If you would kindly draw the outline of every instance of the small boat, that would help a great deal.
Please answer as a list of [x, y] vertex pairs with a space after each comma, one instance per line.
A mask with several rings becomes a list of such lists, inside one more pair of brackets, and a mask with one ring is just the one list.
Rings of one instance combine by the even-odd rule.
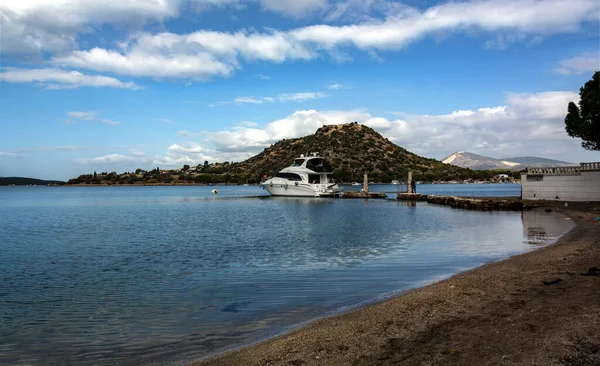
[[353, 185], [351, 186], [361, 186], [361, 184], [357, 182], [355, 182], [351, 184]]
[[315, 153], [312, 156], [306, 157], [302, 154], [289, 166], [281, 170], [275, 177], [268, 179], [261, 183], [261, 187], [265, 188], [272, 196], [289, 196], [312, 197], [334, 197], [343, 193], [338, 184], [332, 179], [333, 169], [329, 162]]

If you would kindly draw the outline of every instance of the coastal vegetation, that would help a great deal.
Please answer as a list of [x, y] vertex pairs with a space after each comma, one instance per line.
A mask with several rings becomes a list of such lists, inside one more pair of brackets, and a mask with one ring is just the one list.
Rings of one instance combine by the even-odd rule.
[[568, 113], [565, 119], [565, 127], [568, 135], [574, 138], [581, 138], [583, 148], [589, 150], [596, 150], [600, 151], [600, 71], [596, 71], [591, 79], [579, 90], [580, 100], [578, 107], [573, 101], [568, 104]]
[[164, 170], [157, 168], [150, 170], [137, 169], [136, 171], [119, 174], [115, 172], [105, 172], [82, 175], [68, 181], [68, 184], [229, 184], [258, 183], [264, 175], [272, 176], [302, 154], [309, 155], [315, 152], [326, 158], [334, 168], [334, 179], [339, 182], [363, 181], [363, 173], [367, 172], [371, 182], [388, 183], [396, 179], [401, 181], [406, 179], [408, 172], [412, 171], [415, 180], [425, 182], [440, 182], [474, 180], [483, 181], [494, 180], [498, 174], [503, 173], [511, 177], [519, 175], [509, 170], [499, 171], [466, 169], [443, 163], [437, 160], [419, 156], [391, 142], [369, 127], [354, 122], [340, 125], [329, 125], [319, 128], [315, 134], [295, 139], [284, 139], [265, 149], [260, 153], [242, 162], [226, 162], [210, 163], [206, 161], [196, 166], [185, 165], [179, 169]]

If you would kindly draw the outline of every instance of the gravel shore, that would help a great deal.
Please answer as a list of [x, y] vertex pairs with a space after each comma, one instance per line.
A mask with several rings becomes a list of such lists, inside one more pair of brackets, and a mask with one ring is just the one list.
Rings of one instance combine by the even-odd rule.
[[403, 365], [600, 365], [600, 274], [589, 268], [600, 267], [600, 222], [596, 218], [600, 216], [600, 203], [572, 204], [549, 202], [536, 209], [551, 209], [569, 216], [578, 225], [556, 243], [541, 249], [482, 266], [428, 286], [407, 292], [395, 298], [357, 310], [316, 321], [300, 329], [260, 343], [200, 361], [193, 365]]

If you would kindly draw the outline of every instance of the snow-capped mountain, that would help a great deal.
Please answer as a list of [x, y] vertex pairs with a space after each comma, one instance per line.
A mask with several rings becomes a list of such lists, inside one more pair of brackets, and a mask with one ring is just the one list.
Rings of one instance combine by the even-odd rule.
[[463, 151], [459, 151], [442, 160], [444, 163], [475, 170], [503, 169], [518, 170], [524, 169], [526, 167], [545, 167], [568, 166], [574, 166], [579, 164], [549, 159], [534, 157], [514, 157], [497, 159]]

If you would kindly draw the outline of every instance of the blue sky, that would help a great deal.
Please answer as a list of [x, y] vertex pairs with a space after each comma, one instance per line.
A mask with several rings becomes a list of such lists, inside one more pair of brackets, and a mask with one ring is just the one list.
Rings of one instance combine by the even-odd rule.
[[163, 0], [132, 1], [114, 0], [3, 0], [0, 10], [2, 25], [0, 52], [0, 176], [25, 176], [63, 180], [94, 171], [130, 171], [136, 168], [168, 168], [211, 161], [240, 161], [259, 152], [280, 139], [309, 135], [322, 125], [356, 121], [372, 127], [392, 141], [420, 155], [441, 159], [459, 150], [495, 157], [538, 156], [575, 162], [600, 160], [600, 153], [582, 150], [579, 140], [566, 136], [563, 122], [569, 100], [578, 102], [578, 90], [600, 67], [600, 5], [597, 0], [496, 0], [460, 2], [364, 0]]

